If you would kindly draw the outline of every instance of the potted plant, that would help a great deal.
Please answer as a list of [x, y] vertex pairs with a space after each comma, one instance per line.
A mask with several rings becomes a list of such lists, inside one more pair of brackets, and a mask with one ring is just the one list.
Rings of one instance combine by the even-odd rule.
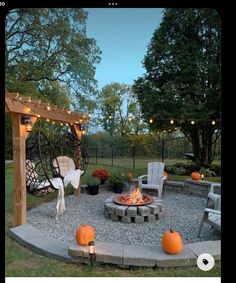
[[97, 169], [93, 171], [92, 176], [94, 177], [98, 177], [96, 178], [100, 179], [100, 184], [104, 184], [107, 179], [108, 179], [109, 175], [109, 171], [104, 168], [97, 168]]
[[123, 187], [125, 183], [126, 179], [126, 178], [125, 174], [119, 173], [116, 174], [114, 173], [110, 175], [108, 180], [110, 184], [114, 191], [114, 193], [121, 194], [123, 191]]
[[90, 176], [87, 180], [88, 189], [88, 193], [91, 195], [95, 195], [98, 194], [99, 190], [99, 188], [100, 180], [96, 177], [91, 176], [91, 178]]

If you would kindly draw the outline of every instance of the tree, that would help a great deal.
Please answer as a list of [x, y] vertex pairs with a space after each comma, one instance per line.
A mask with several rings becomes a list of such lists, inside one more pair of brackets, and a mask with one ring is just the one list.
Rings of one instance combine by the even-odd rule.
[[[144, 66], [146, 70], [146, 74], [136, 80], [133, 86], [133, 91], [138, 95], [138, 99], [141, 105], [143, 116], [147, 123], [151, 116], [153, 123], [149, 126], [155, 130], [179, 127], [192, 144], [192, 148], [194, 155], [200, 166], [208, 167], [214, 158], [214, 151], [217, 139], [220, 135], [220, 108], [221, 86], [221, 41], [220, 18], [217, 12], [211, 9], [171, 9], [164, 10], [163, 20], [159, 28], [155, 30], [144, 59]], [[174, 119], [174, 124], [170, 124], [170, 119]], [[211, 123], [215, 120], [215, 124]]]
[[99, 120], [103, 127], [110, 135], [114, 135], [116, 133], [120, 134], [123, 137], [130, 133], [137, 133], [142, 131], [146, 126], [141, 119], [141, 113], [137, 99], [136, 95], [131, 91], [131, 87], [127, 85], [123, 84], [116, 83], [112, 83], [103, 87], [102, 91], [98, 94], [98, 101], [99, 107], [102, 111], [101, 116], [102, 116]]
[[[6, 17], [5, 40], [5, 92], [18, 92], [22, 95], [43, 99], [41, 101], [52, 103], [62, 108], [68, 108], [72, 106], [73, 110], [77, 110], [84, 113], [94, 105], [88, 98], [88, 94], [91, 97], [96, 94], [95, 65], [100, 62], [100, 51], [96, 44], [95, 40], [86, 36], [86, 26], [87, 12], [81, 9], [63, 8], [36, 8], [32, 9], [28, 8], [19, 8], [9, 11]], [[6, 152], [11, 152], [11, 136], [10, 117], [7, 117], [5, 122], [6, 136]]]
[[94, 39], [86, 38], [86, 23], [87, 13], [81, 9], [64, 8], [36, 9], [28, 9], [19, 8], [10, 11], [6, 18], [5, 49], [6, 83], [6, 89], [11, 92], [16, 81], [26, 84], [32, 82], [37, 83], [37, 88], [44, 82], [59, 82], [70, 87], [75, 96], [80, 97], [87, 94], [95, 93], [96, 82], [94, 78], [95, 72], [95, 64], [100, 63], [100, 52]]

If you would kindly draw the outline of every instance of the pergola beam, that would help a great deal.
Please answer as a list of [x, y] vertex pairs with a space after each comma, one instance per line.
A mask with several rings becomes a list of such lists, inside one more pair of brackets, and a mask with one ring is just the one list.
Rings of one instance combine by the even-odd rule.
[[[43, 103], [38, 100], [32, 100], [27, 97], [20, 97], [18, 93], [7, 93], [5, 96], [5, 101], [6, 105], [5, 109], [9, 112], [16, 113], [49, 119], [55, 121], [71, 124], [84, 124], [88, 123], [88, 115], [69, 111], [69, 110], [58, 108], [54, 105], [50, 105], [47, 103]], [[48, 106], [50, 106], [50, 110], [46, 110]]]

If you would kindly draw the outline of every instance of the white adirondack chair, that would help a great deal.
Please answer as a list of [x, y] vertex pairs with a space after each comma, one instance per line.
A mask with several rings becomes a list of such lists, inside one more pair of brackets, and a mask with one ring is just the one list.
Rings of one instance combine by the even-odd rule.
[[217, 229], [219, 231], [221, 231], [221, 196], [217, 194], [210, 192], [209, 193], [207, 199], [207, 207], [210, 201], [214, 202], [213, 203], [213, 208], [206, 207], [204, 210], [203, 215], [199, 229], [198, 233], [198, 237], [200, 237], [201, 231], [204, 223], [206, 223]]
[[[153, 189], [158, 191], [158, 198], [161, 199], [162, 195], [163, 184], [164, 178], [163, 174], [164, 170], [164, 166], [165, 164], [161, 162], [152, 162], [148, 163], [148, 171], [147, 175], [143, 175], [138, 177], [139, 185], [140, 190], [142, 191], [142, 189]], [[147, 178], [147, 184], [143, 184], [143, 180], [146, 176]]]

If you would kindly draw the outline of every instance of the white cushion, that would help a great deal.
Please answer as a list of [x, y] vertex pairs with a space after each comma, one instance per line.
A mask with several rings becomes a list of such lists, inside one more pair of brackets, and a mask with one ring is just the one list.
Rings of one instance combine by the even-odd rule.
[[[70, 158], [66, 156], [58, 156], [57, 159], [60, 171], [62, 177], [66, 177], [65, 176], [69, 171], [74, 170], [76, 169], [74, 161]], [[56, 160], [53, 160], [53, 164], [56, 168], [57, 164]]]

